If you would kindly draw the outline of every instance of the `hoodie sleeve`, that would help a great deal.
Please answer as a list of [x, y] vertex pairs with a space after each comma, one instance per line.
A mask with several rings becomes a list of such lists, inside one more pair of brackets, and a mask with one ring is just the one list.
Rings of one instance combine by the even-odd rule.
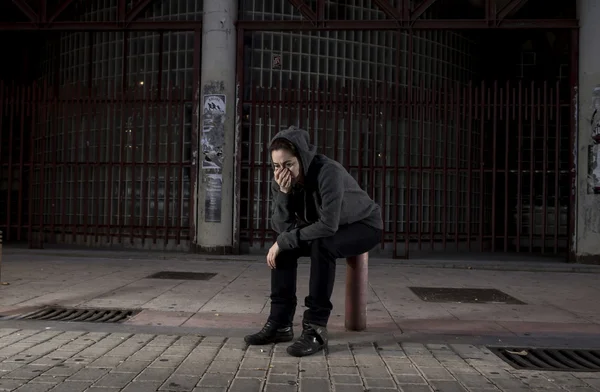
[[335, 165], [324, 165], [319, 174], [318, 181], [319, 192], [321, 197], [321, 207], [318, 213], [320, 217], [318, 221], [305, 227], [281, 233], [276, 240], [281, 250], [293, 249], [299, 247], [301, 241], [309, 241], [334, 235], [338, 230], [344, 191], [343, 177]]
[[291, 230], [296, 221], [291, 206], [291, 193], [286, 194], [280, 191], [278, 186], [275, 181], [271, 181], [271, 187], [273, 203], [273, 210], [271, 218], [271, 225], [273, 230], [279, 234]]

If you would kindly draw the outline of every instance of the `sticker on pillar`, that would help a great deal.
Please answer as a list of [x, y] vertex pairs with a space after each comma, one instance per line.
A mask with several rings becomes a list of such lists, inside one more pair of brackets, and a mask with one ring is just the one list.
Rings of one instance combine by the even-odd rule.
[[592, 95], [593, 112], [591, 122], [591, 136], [595, 143], [600, 144], [600, 85], [594, 88]]
[[205, 191], [205, 222], [214, 222], [218, 223], [221, 222], [222, 188], [222, 174], [206, 174]]
[[588, 163], [589, 167], [588, 176], [588, 194], [600, 194], [600, 144], [589, 145], [589, 159]]
[[224, 126], [226, 111], [226, 99], [225, 95], [219, 94], [206, 94], [204, 100], [202, 122], [202, 129], [201, 142], [204, 158], [202, 161], [202, 169], [222, 170], [222, 154], [224, 142]]

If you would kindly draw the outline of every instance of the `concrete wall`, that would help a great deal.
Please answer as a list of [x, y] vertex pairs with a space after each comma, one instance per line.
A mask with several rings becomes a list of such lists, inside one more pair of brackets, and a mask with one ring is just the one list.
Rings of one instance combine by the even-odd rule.
[[590, 146], [593, 145], [592, 135], [595, 125], [600, 119], [600, 113], [594, 114], [593, 92], [596, 87], [600, 86], [600, 0], [578, 0], [578, 15], [580, 22], [579, 86], [578, 91], [578, 136], [577, 145], [578, 159], [577, 204], [576, 243], [575, 253], [578, 261], [600, 263], [600, 194], [593, 194], [590, 184], [590, 172], [593, 160], [590, 160], [589, 153]]

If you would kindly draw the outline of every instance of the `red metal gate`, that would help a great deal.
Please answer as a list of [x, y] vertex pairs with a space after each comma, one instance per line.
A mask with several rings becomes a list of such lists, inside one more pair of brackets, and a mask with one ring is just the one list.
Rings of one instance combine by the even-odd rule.
[[341, 162], [383, 208], [385, 231], [382, 247], [392, 247], [395, 255], [408, 255], [409, 250], [509, 251], [554, 254], [567, 253], [569, 243], [571, 100], [570, 86], [558, 81], [535, 83], [493, 81], [489, 83], [447, 84], [426, 87], [422, 82], [412, 86], [378, 83], [355, 83], [305, 86], [301, 88], [255, 87], [246, 103], [249, 129], [244, 136], [241, 219], [242, 239], [262, 248], [274, 238], [269, 226], [270, 196], [267, 184], [271, 177], [267, 147], [270, 137], [281, 128], [296, 125], [308, 129], [321, 152]]
[[46, 242], [75, 243], [93, 245], [120, 243], [151, 247], [187, 248], [190, 237], [190, 192], [192, 104], [177, 87], [157, 88], [146, 86], [110, 93], [108, 86], [88, 87], [77, 85], [55, 88], [45, 85], [17, 86], [0, 82], [0, 166], [2, 175], [0, 185], [0, 226], [6, 241], [28, 241], [34, 247]]

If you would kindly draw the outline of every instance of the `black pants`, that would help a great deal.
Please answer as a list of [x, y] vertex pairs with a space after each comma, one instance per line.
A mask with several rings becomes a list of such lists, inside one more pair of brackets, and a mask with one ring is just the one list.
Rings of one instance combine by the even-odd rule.
[[306, 310], [304, 314], [304, 321], [315, 325], [326, 326], [333, 306], [330, 300], [334, 287], [336, 264], [336, 259], [354, 256], [367, 252], [374, 248], [381, 241], [382, 231], [361, 223], [356, 223], [339, 227], [338, 232], [331, 237], [323, 238], [302, 244], [300, 248], [281, 252], [276, 259], [276, 268], [271, 271], [271, 310], [269, 320], [282, 325], [292, 325], [297, 303], [296, 291], [297, 269], [297, 262], [299, 258], [309, 256], [311, 260], [310, 269], [309, 294], [305, 300]]

